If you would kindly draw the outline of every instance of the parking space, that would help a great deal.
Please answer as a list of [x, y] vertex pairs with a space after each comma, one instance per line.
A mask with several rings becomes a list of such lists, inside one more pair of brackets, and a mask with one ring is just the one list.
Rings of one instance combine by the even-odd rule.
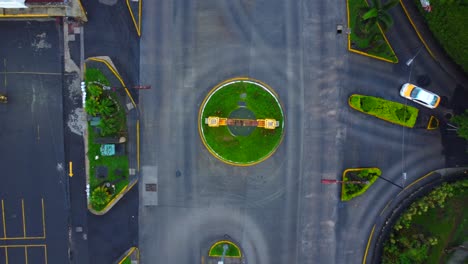
[[18, 264], [26, 263], [25, 264], [48, 264], [47, 253], [47, 246], [44, 244], [38, 244], [36, 245], [12, 245], [0, 246], [0, 263], [3, 264], [3, 263], [7, 264], [11, 263]]
[[5, 202], [5, 200], [1, 200], [1, 204], [2, 208], [1, 212], [2, 226], [2, 236], [0, 240], [37, 239], [46, 239], [46, 233], [44, 199], [32, 202], [26, 206], [25, 199], [19, 200], [21, 201]]
[[[61, 36], [61, 27], [53, 21], [1, 21], [0, 26], [0, 34], [9, 37], [0, 43], [0, 92], [8, 95], [8, 104], [0, 104], [0, 158], [2, 166], [2, 178], [0, 184], [1, 219], [0, 234], [0, 263], [68, 263], [68, 229], [67, 218], [69, 214], [68, 179], [64, 157], [62, 96], [63, 82], [63, 50]], [[53, 254], [48, 255], [47, 248], [53, 249]]]
[[25, 201], [25, 199], [1, 201], [1, 223], [0, 252], [0, 264], [16, 263], [20, 264], [23, 263], [27, 264], [34, 263], [48, 263], [47, 257], [45, 204], [43, 199], [32, 201]]

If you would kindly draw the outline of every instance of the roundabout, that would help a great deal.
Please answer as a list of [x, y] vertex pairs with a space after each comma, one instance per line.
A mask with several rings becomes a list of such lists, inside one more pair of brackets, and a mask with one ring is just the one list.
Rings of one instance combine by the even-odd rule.
[[230, 165], [243, 166], [255, 165], [269, 158], [276, 150], [282, 141], [284, 129], [284, 116], [281, 104], [275, 92], [267, 85], [257, 80], [249, 78], [235, 78], [223, 82], [215, 86], [205, 98], [200, 107], [198, 121], [199, 133], [203, 143], [210, 153], [218, 159]]

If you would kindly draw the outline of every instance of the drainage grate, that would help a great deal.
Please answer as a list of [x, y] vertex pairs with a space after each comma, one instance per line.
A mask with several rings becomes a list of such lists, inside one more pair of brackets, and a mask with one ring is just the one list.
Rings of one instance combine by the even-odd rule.
[[146, 191], [149, 192], [156, 192], [157, 190], [157, 184], [146, 184], [145, 187]]

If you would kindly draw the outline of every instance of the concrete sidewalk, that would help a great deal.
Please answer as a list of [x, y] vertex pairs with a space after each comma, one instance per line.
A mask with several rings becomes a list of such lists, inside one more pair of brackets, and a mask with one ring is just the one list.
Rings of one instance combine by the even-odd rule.
[[419, 11], [413, 0], [399, 0], [402, 6], [413, 25], [418, 35], [422, 40], [429, 52], [435, 60], [445, 72], [453, 78], [461, 85], [465, 84], [465, 89], [468, 82], [468, 75], [463, 71], [461, 67], [454, 62], [448, 55], [435, 38], [429, 28], [424, 18]]

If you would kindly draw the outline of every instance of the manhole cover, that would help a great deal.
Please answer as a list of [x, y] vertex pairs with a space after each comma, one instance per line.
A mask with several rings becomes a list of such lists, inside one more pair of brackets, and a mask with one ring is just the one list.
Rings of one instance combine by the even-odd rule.
[[157, 184], [146, 184], [145, 187], [146, 191], [149, 192], [156, 192], [157, 190]]

